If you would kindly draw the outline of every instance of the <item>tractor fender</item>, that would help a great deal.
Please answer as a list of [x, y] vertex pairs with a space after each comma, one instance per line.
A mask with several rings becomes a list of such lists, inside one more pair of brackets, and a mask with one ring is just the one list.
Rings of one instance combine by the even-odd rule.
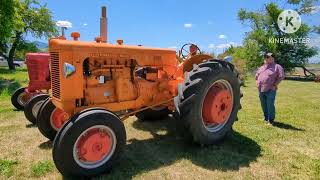
[[183, 72], [188, 72], [192, 70], [193, 69], [193, 65], [195, 64], [199, 64], [204, 62], [205, 60], [209, 60], [213, 58], [212, 56], [204, 54], [197, 54], [199, 55], [195, 55], [188, 58], [182, 63], [183, 67]]

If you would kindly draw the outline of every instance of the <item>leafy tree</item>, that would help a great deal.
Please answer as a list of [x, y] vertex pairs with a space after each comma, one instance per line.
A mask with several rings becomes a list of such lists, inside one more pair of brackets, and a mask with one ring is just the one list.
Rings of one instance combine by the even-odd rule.
[[16, 50], [15, 57], [20, 59], [24, 59], [26, 54], [26, 53], [33, 52], [39, 52], [40, 50], [35, 43], [31, 42], [21, 41], [17, 47]]
[[[301, 14], [311, 14], [318, 9], [317, 8], [315, 5], [320, 0], [287, 0], [288, 3], [292, 5], [296, 5], [298, 6], [295, 10], [299, 12]], [[320, 34], [320, 25], [316, 26], [313, 26], [313, 32]]]
[[301, 14], [311, 14], [314, 9], [314, 4], [320, 1], [318, 0], [287, 0], [287, 3], [292, 5], [296, 5], [298, 7], [295, 10]]
[[[29, 34], [36, 38], [49, 38], [57, 34], [57, 30], [50, 11], [46, 7], [45, 5], [40, 4], [38, 0], [14, 0], [13, 6], [14, 14], [13, 27], [10, 31], [11, 38], [9, 42], [7, 38], [5, 42], [1, 42], [1, 47], [7, 47], [8, 56], [2, 54], [7, 58], [9, 67], [11, 69], [16, 69], [13, 63], [13, 59], [16, 51], [20, 43], [24, 43], [24, 35]], [[9, 4], [8, 7], [12, 8], [11, 4]]]
[[[255, 54], [254, 51], [255, 49], [250, 47], [242, 46], [238, 46], [236, 47], [232, 46], [228, 48], [227, 48], [224, 52], [217, 57], [220, 59], [222, 59], [226, 57], [227, 56], [232, 56], [232, 63], [233, 63], [240, 74], [240, 78], [244, 83], [247, 76], [248, 69], [246, 60], [250, 58], [249, 57], [254, 55]], [[252, 51], [247, 51], [250, 50]]]
[[15, 1], [13, 0], [0, 0], [0, 5], [1, 3], [0, 10], [0, 50], [0, 54], [2, 54], [5, 52], [6, 52], [7, 47], [7, 43], [9, 40], [11, 36], [11, 33], [14, 28], [14, 24], [15, 12], [14, 6], [15, 8]]
[[[248, 69], [254, 69], [262, 64], [262, 56], [264, 52], [271, 52], [275, 54], [278, 63], [282, 65], [287, 71], [292, 70], [295, 66], [299, 66], [307, 64], [309, 58], [317, 54], [317, 49], [310, 47], [305, 43], [299, 43], [293, 44], [289, 42], [280, 43], [276, 43], [270, 42], [270, 39], [289, 38], [307, 38], [312, 30], [313, 29], [306, 24], [302, 24], [301, 28], [296, 32], [292, 34], [286, 34], [280, 30], [277, 24], [277, 20], [279, 15], [282, 11], [275, 3], [270, 3], [265, 6], [264, 11], [252, 12], [241, 9], [238, 13], [239, 20], [244, 23], [248, 22], [252, 30], [251, 32], [247, 33], [244, 42], [244, 47], [249, 51], [253, 50], [249, 48], [254, 48], [254, 53], [251, 57], [248, 54], [247, 65]], [[298, 6], [297, 10], [301, 13], [309, 13], [309, 7], [311, 7], [313, 2], [312, 0], [289, 0], [288, 3]]]

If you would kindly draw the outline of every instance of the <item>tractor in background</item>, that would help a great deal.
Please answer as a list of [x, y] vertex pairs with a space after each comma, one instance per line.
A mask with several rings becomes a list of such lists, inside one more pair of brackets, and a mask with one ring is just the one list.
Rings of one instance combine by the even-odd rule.
[[[17, 89], [11, 97], [11, 101], [14, 107], [20, 110], [24, 110], [25, 117], [33, 124], [37, 124], [37, 118], [39, 110], [43, 104], [48, 104], [53, 105], [49, 98], [49, 94], [51, 86], [49, 66], [50, 55], [47, 53], [26, 53], [26, 63], [28, 72], [29, 80], [28, 86]], [[54, 112], [52, 117], [50, 121], [55, 122], [58, 117]], [[56, 108], [55, 112], [61, 112], [62, 110]]]
[[[49, 101], [64, 112], [59, 114], [61, 118], [61, 128], [56, 133], [53, 146], [53, 160], [58, 170], [65, 176], [82, 176], [89, 177], [98, 175], [111, 169], [120, 158], [126, 143], [126, 131], [122, 121], [134, 115], [141, 119], [147, 119], [165, 116], [172, 112], [179, 123], [184, 129], [191, 141], [203, 145], [215, 144], [221, 141], [231, 129], [237, 118], [237, 114], [240, 107], [240, 81], [237, 72], [232, 64], [226, 61], [213, 59], [210, 55], [202, 54], [199, 48], [193, 44], [186, 44], [179, 52], [180, 58], [177, 58], [175, 50], [162, 48], [154, 48], [132, 45], [125, 45], [124, 40], [117, 40], [116, 44], [107, 43], [107, 25], [106, 8], [102, 6], [102, 16], [100, 20], [100, 35], [95, 42], [79, 42], [80, 34], [74, 31], [71, 35], [74, 40], [66, 40], [66, 38], [54, 38], [49, 40], [50, 64], [52, 94]], [[39, 110], [38, 123], [43, 125], [44, 130], [52, 129], [52, 124], [49, 120], [54, 111], [52, 107], [43, 105]]]
[[24, 110], [25, 116], [31, 123], [36, 124], [36, 115], [41, 104], [45, 99], [49, 98], [48, 92], [51, 87], [49, 68], [49, 61], [50, 57], [48, 53], [28, 53], [25, 60], [27, 67], [28, 71], [29, 81], [28, 86], [17, 89], [11, 97], [11, 101], [13, 106], [19, 110]]

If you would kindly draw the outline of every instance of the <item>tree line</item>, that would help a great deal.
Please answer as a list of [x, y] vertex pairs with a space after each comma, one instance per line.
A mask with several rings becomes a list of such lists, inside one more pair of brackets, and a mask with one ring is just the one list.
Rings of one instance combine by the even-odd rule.
[[[245, 34], [242, 46], [227, 48], [220, 56], [232, 55], [234, 59], [234, 62], [242, 74], [242, 76], [245, 76], [246, 72], [254, 70], [263, 64], [263, 56], [265, 52], [270, 52], [274, 54], [278, 64], [282, 65], [286, 71], [291, 71], [296, 67], [305, 66], [310, 58], [318, 54], [319, 49], [312, 47], [307, 43], [302, 40], [308, 39], [311, 34], [320, 34], [320, 26], [309, 25], [303, 22], [300, 28], [297, 32], [290, 34], [282, 32], [278, 26], [277, 21], [280, 14], [284, 9], [280, 8], [277, 3], [272, 2], [266, 4], [260, 9], [256, 11], [248, 11], [244, 9], [239, 10], [238, 15], [239, 21], [243, 24], [250, 27], [251, 30]], [[286, 0], [284, 3], [292, 8], [300, 14], [307, 16], [313, 14], [320, 7], [315, 5], [319, 0]], [[278, 39], [285, 40], [280, 43], [273, 41]], [[296, 42], [287, 41], [294, 38]], [[282, 2], [284, 1], [278, 1], [279, 5]]]
[[0, 55], [5, 58], [8, 62], [9, 69], [14, 70], [15, 68], [13, 61], [14, 57], [23, 57], [26, 52], [33, 52], [38, 50], [35, 44], [30, 42], [26, 41], [26, 36], [29, 35], [33, 36], [35, 38], [49, 38], [53, 36], [57, 35], [57, 29], [55, 25], [51, 11], [47, 8], [45, 4], [41, 4], [38, 0], [0, 0]]
[[[238, 18], [241, 23], [250, 27], [250, 31], [246, 33], [243, 41], [242, 46], [227, 48], [221, 56], [232, 55], [235, 63], [242, 72], [255, 69], [263, 63], [263, 52], [272, 52], [276, 56], [277, 62], [284, 67], [286, 71], [290, 71], [296, 66], [302, 66], [308, 63], [308, 59], [316, 55], [318, 51], [315, 47], [311, 47], [306, 43], [272, 43], [269, 39], [290, 38], [308, 38], [311, 33], [320, 34], [320, 26], [313, 26], [303, 23], [300, 29], [296, 32], [292, 34], [288, 34], [281, 31], [277, 24], [278, 15], [284, 10], [276, 3], [267, 3], [260, 9], [256, 11], [248, 11], [242, 8], [238, 13]], [[0, 55], [6, 58], [10, 69], [15, 69], [13, 61], [14, 57], [23, 57], [28, 52], [33, 52], [38, 50], [35, 44], [29, 42], [25, 39], [28, 34], [36, 38], [49, 38], [57, 35], [57, 28], [53, 19], [52, 12], [47, 8], [45, 4], [41, 4], [38, 0], [0, 0]], [[307, 15], [311, 14], [316, 10], [315, 5], [320, 0], [279, 0], [278, 3], [284, 3], [293, 7], [301, 15]]]

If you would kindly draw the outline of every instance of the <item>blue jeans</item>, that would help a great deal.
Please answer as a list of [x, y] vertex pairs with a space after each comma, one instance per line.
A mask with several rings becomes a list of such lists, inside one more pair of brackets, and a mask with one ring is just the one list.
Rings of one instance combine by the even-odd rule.
[[261, 104], [261, 105], [264, 115], [265, 120], [268, 121], [273, 122], [275, 118], [275, 112], [276, 114], [275, 107], [275, 103], [276, 91], [274, 90], [270, 90], [266, 92], [259, 92], [259, 96]]

